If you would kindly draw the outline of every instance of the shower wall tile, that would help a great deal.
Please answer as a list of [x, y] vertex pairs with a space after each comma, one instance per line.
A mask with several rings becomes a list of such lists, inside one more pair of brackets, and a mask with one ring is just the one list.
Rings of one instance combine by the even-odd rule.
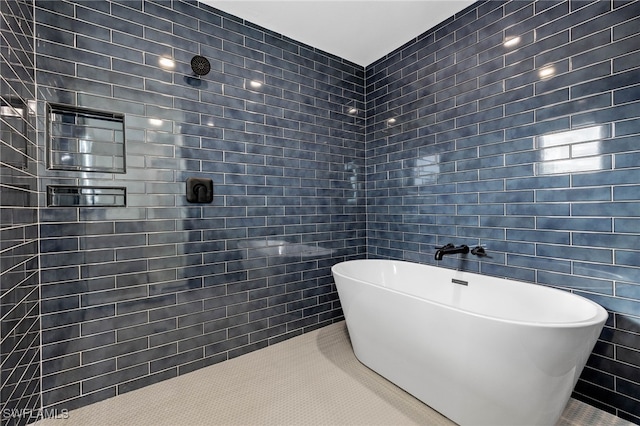
[[17, 0], [0, 3], [0, 245], [0, 316], [2, 323], [0, 330], [0, 423], [7, 426], [24, 425], [37, 419], [40, 414], [40, 341], [41, 335], [39, 315], [38, 234], [38, 184], [37, 179], [39, 155], [36, 142], [36, 125], [33, 103], [35, 96], [33, 5], [30, 1]]
[[[368, 257], [397, 258], [524, 280], [569, 290], [598, 302], [610, 312], [610, 318], [578, 384], [574, 397], [640, 424], [638, 396], [640, 358], [638, 324], [640, 320], [638, 242], [638, 167], [637, 140], [640, 135], [638, 100], [640, 67], [637, 18], [640, 2], [605, 2], [486, 1], [477, 3], [366, 68], [367, 108], [366, 138], [366, 169]], [[460, 256], [433, 261], [434, 247], [448, 243], [485, 246], [491, 257], [463, 261]], [[510, 47], [503, 45], [505, 40], [518, 36], [521, 43]], [[386, 121], [392, 117], [397, 120], [392, 126]]]
[[[71, 409], [222, 361], [342, 319], [342, 313], [329, 268], [341, 260], [365, 257], [364, 146], [364, 117], [347, 114], [348, 104], [364, 109], [364, 72], [363, 68], [201, 4], [189, 1], [59, 1], [36, 1], [35, 11], [40, 109], [47, 102], [125, 114], [126, 174], [41, 170], [41, 185], [126, 187], [126, 207], [43, 208], [41, 212], [41, 250], [44, 406]], [[185, 180], [190, 177], [212, 178], [215, 198], [211, 204], [190, 204], [185, 200]], [[309, 258], [297, 253], [285, 256], [254, 245], [303, 244], [326, 249], [327, 254]], [[194, 54], [208, 57], [211, 73], [198, 78], [189, 65]], [[159, 58], [173, 58], [174, 68], [161, 68]], [[46, 149], [46, 133], [38, 133], [41, 152]], [[251, 86], [252, 79], [263, 83], [259, 89]]]

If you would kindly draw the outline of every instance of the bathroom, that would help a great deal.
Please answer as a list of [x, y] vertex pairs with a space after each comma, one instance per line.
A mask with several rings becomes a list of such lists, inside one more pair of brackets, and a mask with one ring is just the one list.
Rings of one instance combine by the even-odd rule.
[[[635, 423], [640, 423], [640, 269], [638, 235], [640, 220], [640, 153], [636, 143], [640, 130], [640, 1], [480, 1], [372, 63], [361, 66], [194, 1], [13, 1], [2, 4], [0, 231], [2, 263], [1, 318], [2, 410], [74, 409], [259, 350], [343, 319], [330, 268], [339, 261], [370, 257], [434, 264], [435, 247], [448, 243], [484, 246], [489, 257], [445, 257], [439, 265], [562, 288], [589, 298], [609, 310], [609, 319], [575, 390], [574, 398]], [[62, 116], [87, 115], [115, 126], [110, 134], [117, 150], [98, 159], [89, 142], [71, 147], [63, 137], [54, 138], [50, 118], [60, 108]], [[187, 178], [211, 179], [213, 199], [210, 203], [189, 203], [184, 195]], [[319, 250], [274, 256], [263, 255], [250, 243], [276, 241]], [[199, 77], [189, 67], [193, 56], [207, 57], [211, 71]], [[3, 424], [24, 424], [24, 417], [3, 416]]]

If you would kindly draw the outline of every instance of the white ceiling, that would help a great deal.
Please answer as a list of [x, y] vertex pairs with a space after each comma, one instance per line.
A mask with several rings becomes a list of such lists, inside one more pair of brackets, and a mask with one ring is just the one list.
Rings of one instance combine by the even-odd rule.
[[475, 0], [414, 0], [410, 1], [398, 0], [344, 0], [340, 1], [326, 0], [200, 0], [211, 6], [273, 31], [363, 66], [367, 66], [431, 28], [472, 4]]

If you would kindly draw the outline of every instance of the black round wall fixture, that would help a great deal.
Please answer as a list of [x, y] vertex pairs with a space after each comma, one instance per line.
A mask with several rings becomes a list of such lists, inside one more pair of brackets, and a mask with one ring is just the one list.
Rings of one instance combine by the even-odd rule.
[[191, 60], [191, 67], [195, 75], [202, 76], [207, 74], [210, 72], [211, 66], [209, 60], [202, 56], [196, 54]]

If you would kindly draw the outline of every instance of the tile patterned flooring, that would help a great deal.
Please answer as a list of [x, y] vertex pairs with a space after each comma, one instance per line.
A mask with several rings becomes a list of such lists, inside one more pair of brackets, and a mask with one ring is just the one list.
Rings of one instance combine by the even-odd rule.
[[[47, 419], [36, 422], [36, 426], [73, 426], [106, 425], [130, 426], [145, 425], [332, 425], [453, 425], [455, 424], [361, 364], [354, 356], [344, 322], [334, 324], [231, 360], [71, 411], [67, 419]], [[613, 425], [619, 426], [632, 424], [572, 398], [556, 426]]]

